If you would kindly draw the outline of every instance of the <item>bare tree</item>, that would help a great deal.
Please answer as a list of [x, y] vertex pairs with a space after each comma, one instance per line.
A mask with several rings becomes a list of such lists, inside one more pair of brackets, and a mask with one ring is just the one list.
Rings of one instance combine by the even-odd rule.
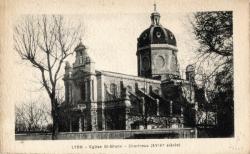
[[49, 109], [46, 105], [37, 101], [30, 101], [32, 102], [24, 103], [15, 106], [15, 128], [16, 132], [21, 132], [44, 131], [44, 127], [45, 128], [49, 125], [51, 121]]
[[53, 121], [52, 139], [56, 139], [58, 131], [58, 107], [57, 92], [58, 80], [62, 77], [59, 75], [63, 63], [65, 59], [73, 53], [72, 47], [73, 48], [78, 38], [80, 38], [80, 32], [81, 24], [73, 26], [71, 22], [67, 22], [62, 16], [51, 16], [44, 15], [40, 16], [26, 16], [19, 24], [15, 25], [14, 30], [14, 48], [18, 53], [22, 59], [22, 60], [27, 61], [36, 69], [40, 72], [41, 77], [40, 82], [42, 86], [46, 91], [50, 99], [51, 105], [51, 113]]
[[232, 74], [233, 52], [233, 35], [232, 16], [232, 12], [228, 11], [221, 11], [219, 12], [198, 12], [194, 14], [194, 17], [191, 23], [193, 27], [193, 32], [200, 45], [197, 51], [197, 62], [195, 63], [198, 70], [201, 66], [204, 69], [208, 68], [210, 70], [205, 70], [206, 76], [205, 80], [210, 80], [208, 79], [212, 77], [217, 75], [215, 74], [227, 68], [231, 68], [227, 70]]

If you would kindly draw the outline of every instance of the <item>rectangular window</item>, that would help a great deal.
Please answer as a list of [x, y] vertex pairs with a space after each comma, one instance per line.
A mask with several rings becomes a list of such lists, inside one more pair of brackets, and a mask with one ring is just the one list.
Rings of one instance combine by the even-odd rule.
[[81, 100], [83, 100], [84, 102], [85, 98], [86, 88], [84, 83], [82, 84], [81, 85], [81, 89], [80, 87], [81, 93]]
[[83, 63], [83, 59], [81, 55], [79, 58], [79, 63], [82, 64]]

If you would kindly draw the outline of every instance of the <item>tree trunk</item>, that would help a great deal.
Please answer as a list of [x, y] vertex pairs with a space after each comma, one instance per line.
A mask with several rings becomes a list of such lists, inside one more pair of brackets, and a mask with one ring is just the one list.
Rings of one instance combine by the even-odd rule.
[[52, 98], [51, 101], [52, 107], [52, 111], [51, 109], [52, 115], [51, 113], [53, 122], [52, 133], [52, 140], [56, 140], [57, 138], [59, 126], [58, 127], [59, 123], [58, 125], [59, 121], [58, 108], [57, 98], [56, 100], [56, 98]]

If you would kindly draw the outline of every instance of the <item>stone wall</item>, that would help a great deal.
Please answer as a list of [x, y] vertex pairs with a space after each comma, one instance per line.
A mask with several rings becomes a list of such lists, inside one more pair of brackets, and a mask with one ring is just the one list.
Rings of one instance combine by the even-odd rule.
[[[169, 129], [149, 130], [129, 130], [105, 131], [99, 131], [89, 132], [91, 131], [85, 132], [63, 132], [59, 133], [58, 138], [58, 140], [68, 140], [89, 139], [124, 139], [155, 138], [197, 138], [197, 132], [195, 128], [183, 128], [179, 129]], [[16, 140], [50, 140], [51, 138], [51, 134], [41, 134], [36, 133], [32, 134], [16, 134], [15, 137]]]

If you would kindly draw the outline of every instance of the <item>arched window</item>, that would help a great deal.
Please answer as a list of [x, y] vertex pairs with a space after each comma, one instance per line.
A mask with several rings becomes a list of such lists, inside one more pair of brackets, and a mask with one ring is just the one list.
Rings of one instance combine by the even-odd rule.
[[155, 93], [159, 95], [160, 93], [160, 92], [159, 88], [157, 88], [153, 90]]
[[130, 92], [132, 92], [132, 88], [129, 84], [127, 87], [127, 91]]
[[110, 91], [113, 96], [117, 96], [117, 85], [113, 83], [110, 85]]

